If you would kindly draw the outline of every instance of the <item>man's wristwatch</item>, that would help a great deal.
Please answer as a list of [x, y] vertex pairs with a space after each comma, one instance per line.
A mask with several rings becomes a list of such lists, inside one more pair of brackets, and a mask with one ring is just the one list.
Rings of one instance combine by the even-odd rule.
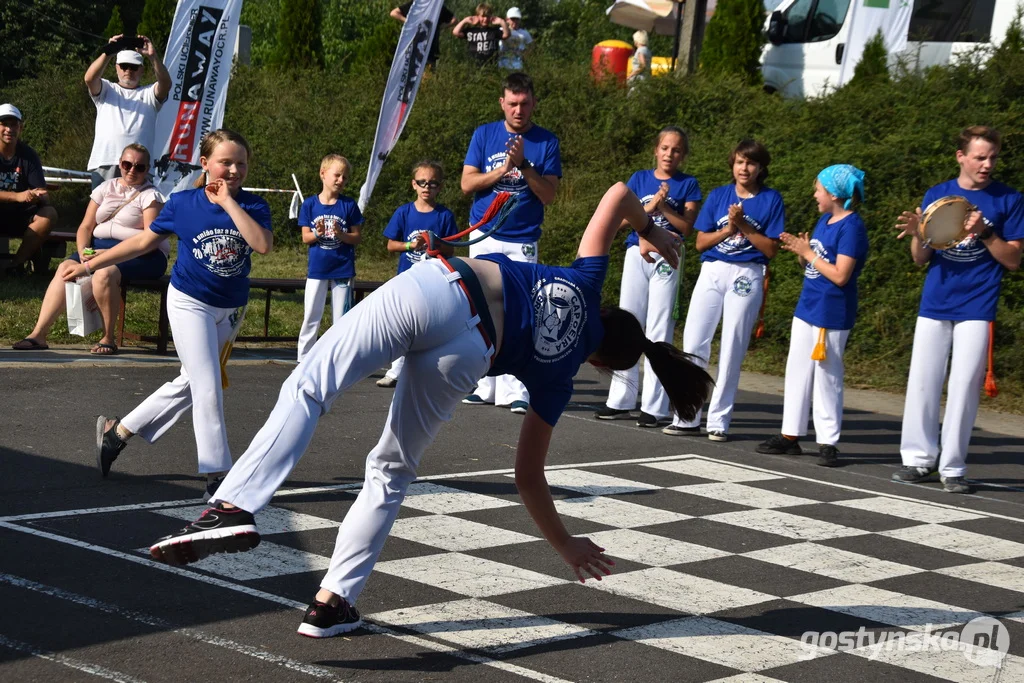
[[533, 165], [528, 159], [524, 158], [523, 162], [518, 165], [519, 170], [524, 170], [528, 168], [533, 168]]
[[982, 232], [976, 234], [976, 238], [981, 241], [984, 241], [994, 236], [994, 231], [990, 226], [986, 226]]

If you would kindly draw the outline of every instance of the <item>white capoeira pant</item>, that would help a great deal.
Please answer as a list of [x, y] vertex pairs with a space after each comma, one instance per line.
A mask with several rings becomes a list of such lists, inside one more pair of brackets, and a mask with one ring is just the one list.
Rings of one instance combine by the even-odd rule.
[[795, 317], [792, 322], [789, 352], [786, 369], [783, 417], [781, 433], [788, 436], [803, 436], [807, 435], [808, 417], [813, 404], [813, 418], [816, 441], [822, 445], [835, 445], [840, 439], [843, 405], [844, 369], [843, 356], [850, 330], [826, 330], [825, 336], [826, 358], [822, 361], [810, 360], [821, 329]]
[[312, 348], [316, 341], [326, 301], [327, 293], [330, 289], [332, 309], [332, 324], [336, 323], [351, 307], [352, 290], [351, 289], [352, 279], [333, 280], [313, 279], [307, 279], [304, 294], [304, 315], [299, 335], [297, 360], [301, 361]]
[[228, 471], [232, 465], [224, 417], [220, 355], [226, 344], [234, 340], [244, 318], [245, 308], [217, 308], [201, 302], [169, 285], [167, 296], [167, 312], [176, 351], [182, 365], [178, 378], [164, 384], [120, 421], [123, 426], [149, 443], [155, 442], [173, 425], [188, 408], [193, 407], [193, 422], [199, 462], [199, 474]]
[[[626, 250], [620, 293], [620, 307], [634, 315], [640, 322], [648, 338], [654, 341], [672, 342], [675, 325], [673, 315], [681, 273], [682, 257], [680, 261], [680, 270], [672, 269], [664, 259], [657, 255], [654, 263], [649, 263], [642, 258], [639, 247], [633, 246]], [[639, 380], [639, 362], [628, 370], [615, 372], [611, 381], [607, 403], [608, 408], [620, 410], [634, 410], [636, 403]], [[651, 368], [649, 362], [645, 359], [641, 411], [659, 418], [668, 417], [671, 412], [669, 399], [662, 385]]]
[[364, 486], [340, 527], [330, 567], [321, 586], [355, 604], [392, 527], [409, 484], [414, 481], [421, 456], [462, 399], [489, 368], [493, 349], [487, 346], [476, 326], [479, 318], [471, 315], [469, 303], [454, 275], [439, 262], [425, 264], [391, 279], [329, 329], [283, 384], [277, 403], [269, 418], [227, 476], [211, 503], [224, 501], [254, 513], [265, 507], [307, 449], [318, 420], [342, 392], [394, 359], [405, 355], [405, 368], [398, 381], [382, 437], [367, 457]]
[[[937, 466], [942, 477], [961, 477], [966, 475], [966, 459], [971, 434], [979, 405], [989, 341], [989, 322], [981, 320], [952, 321], [918, 317], [916, 325], [903, 419], [900, 451], [904, 466], [933, 468]], [[945, 413], [942, 421], [940, 450], [939, 407], [948, 369], [948, 380]]]
[[[483, 377], [472, 392], [488, 403], [492, 402], [498, 405], [507, 405], [516, 401], [529, 402], [529, 395], [525, 386], [511, 374], [495, 377]], [[496, 253], [505, 254], [511, 261], [534, 263], [538, 262], [537, 242], [521, 243], [506, 242], [492, 237], [488, 238], [468, 248], [470, 257]], [[477, 233], [471, 233], [471, 239]]]
[[[683, 350], [696, 356], [699, 363], [705, 367], [709, 364], [711, 345], [719, 320], [722, 325], [718, 374], [708, 409], [707, 430], [728, 432], [743, 359], [748, 347], [752, 330], [756, 322], [763, 295], [763, 285], [765, 266], [759, 263], [735, 263], [723, 261], [708, 261], [703, 264], [690, 301], [683, 337]], [[672, 424], [685, 427], [699, 427], [701, 420], [700, 410], [692, 421], [683, 421], [676, 415]]]

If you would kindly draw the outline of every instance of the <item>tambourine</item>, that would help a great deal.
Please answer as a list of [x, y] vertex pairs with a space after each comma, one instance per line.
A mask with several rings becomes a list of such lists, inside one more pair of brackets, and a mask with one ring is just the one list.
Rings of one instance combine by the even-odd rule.
[[925, 246], [938, 250], [943, 250], [954, 247], [966, 238], [969, 234], [966, 228], [967, 217], [978, 208], [961, 196], [951, 195], [935, 200], [924, 211], [920, 221], [918, 230], [920, 238]]

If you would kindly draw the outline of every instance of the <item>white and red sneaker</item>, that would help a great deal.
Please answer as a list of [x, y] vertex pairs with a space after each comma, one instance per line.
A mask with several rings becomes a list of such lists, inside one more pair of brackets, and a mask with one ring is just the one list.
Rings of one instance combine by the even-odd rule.
[[258, 546], [261, 540], [252, 514], [239, 508], [226, 509], [219, 505], [203, 512], [199, 519], [191, 523], [178, 532], [159, 539], [150, 548], [150, 554], [155, 560], [174, 565], [182, 565], [194, 563], [214, 553], [231, 553], [248, 551]]

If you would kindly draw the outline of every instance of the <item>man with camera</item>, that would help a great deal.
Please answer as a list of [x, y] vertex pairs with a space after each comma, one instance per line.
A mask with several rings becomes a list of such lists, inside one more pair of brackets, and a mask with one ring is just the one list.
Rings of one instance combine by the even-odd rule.
[[[93, 189], [101, 183], [119, 175], [118, 162], [122, 150], [130, 143], [142, 144], [156, 157], [160, 153], [155, 147], [155, 135], [157, 112], [168, 97], [172, 83], [171, 78], [150, 40], [144, 36], [128, 37], [120, 35], [111, 38], [101, 54], [87, 69], [84, 79], [97, 110], [93, 147], [87, 168], [92, 174]], [[150, 60], [157, 82], [140, 88], [144, 61], [143, 56]], [[111, 58], [115, 55], [116, 83], [103, 79], [102, 75]]]

